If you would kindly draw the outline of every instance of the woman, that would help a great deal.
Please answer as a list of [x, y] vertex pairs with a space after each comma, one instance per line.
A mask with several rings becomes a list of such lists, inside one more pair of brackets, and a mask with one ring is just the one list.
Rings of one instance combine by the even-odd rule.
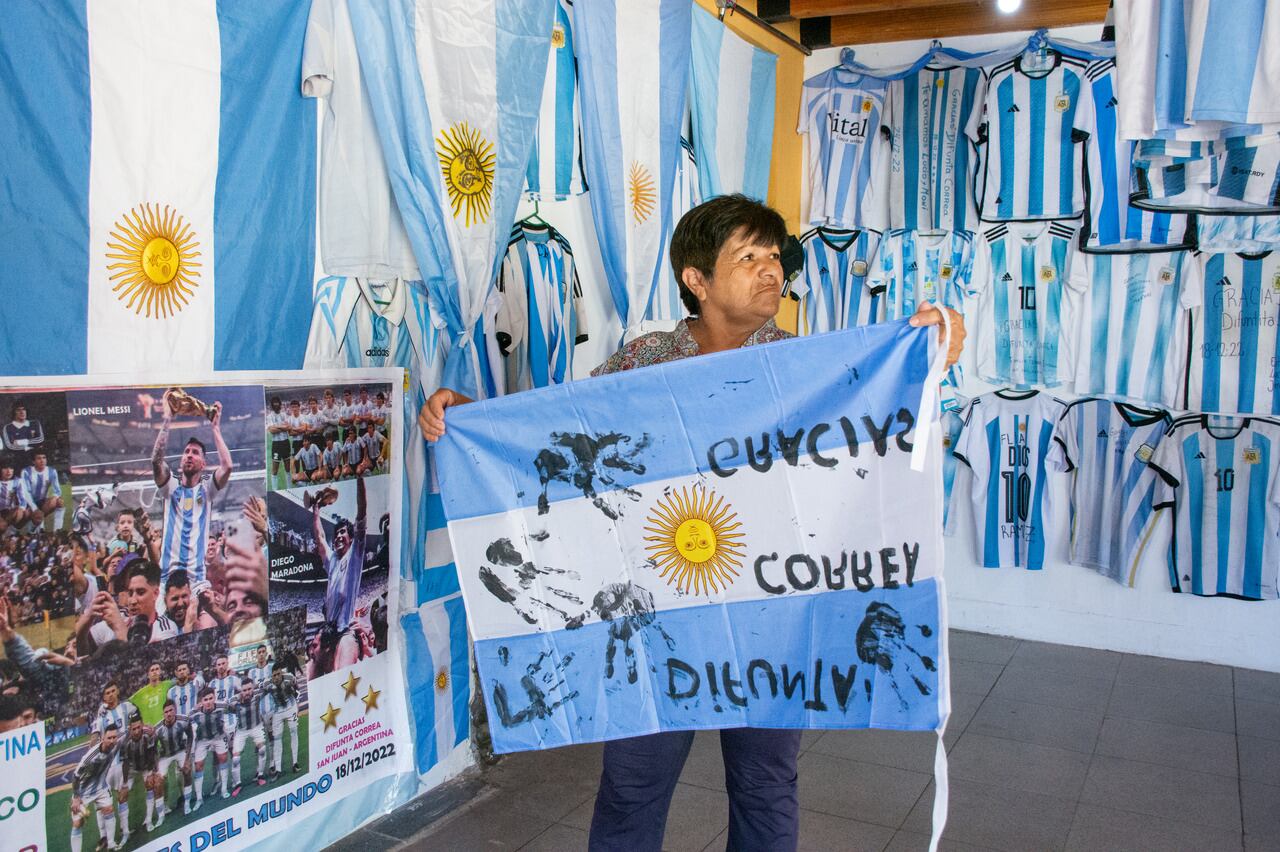
[[[718, 197], [691, 210], [681, 219], [673, 235], [670, 254], [683, 303], [691, 315], [670, 332], [649, 333], [627, 344], [591, 374], [598, 375], [789, 338], [774, 322], [784, 276], [778, 254], [787, 234], [784, 221], [776, 211], [740, 195]], [[694, 735], [690, 730], [606, 742], [604, 764], [591, 830], [591, 850], [660, 850], [668, 807]], [[801, 731], [742, 728], [720, 731], [730, 806], [728, 849], [795, 850], [799, 826], [796, 767]], [[419, 424], [426, 439], [433, 441], [445, 434], [444, 409], [472, 400], [444, 387], [430, 396], [419, 414]], [[949, 309], [951, 331], [947, 355], [948, 367], [957, 360], [966, 334], [961, 316]], [[943, 323], [940, 310], [924, 306], [909, 321], [916, 327]]]

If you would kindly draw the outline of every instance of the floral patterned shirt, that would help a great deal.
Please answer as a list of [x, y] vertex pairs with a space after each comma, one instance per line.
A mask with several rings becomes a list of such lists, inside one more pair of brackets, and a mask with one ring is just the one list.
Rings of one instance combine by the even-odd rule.
[[[590, 373], [596, 376], [668, 362], [698, 355], [699, 347], [689, 330], [685, 320], [681, 320], [673, 331], [648, 333], [630, 342]], [[749, 346], [782, 340], [795, 336], [777, 327], [775, 320], [771, 319], [746, 339], [742, 346]]]

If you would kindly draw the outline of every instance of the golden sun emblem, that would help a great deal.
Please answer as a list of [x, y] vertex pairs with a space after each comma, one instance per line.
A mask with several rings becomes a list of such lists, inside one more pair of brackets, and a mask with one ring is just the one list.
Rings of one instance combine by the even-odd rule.
[[646, 526], [649, 558], [669, 584], [674, 584], [683, 592], [705, 593], [727, 587], [737, 575], [743, 556], [743, 534], [737, 531], [741, 526], [725, 501], [713, 492], [694, 485], [671, 493], [658, 502], [647, 519], [650, 526]]
[[465, 227], [488, 220], [491, 209], [496, 158], [493, 146], [476, 130], [464, 122], [442, 131], [437, 142], [437, 151], [441, 164], [445, 186], [455, 218], [464, 214]]
[[649, 172], [640, 162], [634, 160], [630, 167], [628, 181], [631, 208], [637, 224], [641, 224], [647, 220], [656, 205], [656, 194], [654, 181]]
[[108, 264], [113, 290], [128, 308], [149, 318], [168, 317], [182, 310], [194, 293], [201, 265], [196, 259], [201, 256], [194, 232], [177, 211], [167, 206], [145, 203], [130, 210], [119, 219], [110, 233], [106, 257], [117, 262]]
[[450, 685], [450, 678], [448, 670], [442, 667], [438, 671], [435, 676], [434, 681], [435, 688], [440, 691], [447, 689]]

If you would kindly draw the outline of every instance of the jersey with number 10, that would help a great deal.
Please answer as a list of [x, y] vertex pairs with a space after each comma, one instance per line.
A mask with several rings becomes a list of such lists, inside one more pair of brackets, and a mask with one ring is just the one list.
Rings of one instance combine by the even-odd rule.
[[1173, 547], [1169, 557], [1173, 590], [1201, 595], [1228, 595], [1252, 599], [1274, 599], [1280, 596], [1276, 583], [1280, 554], [1280, 422], [1255, 418], [1225, 418], [1202, 415], [1179, 418], [1158, 448], [1150, 464], [1158, 476], [1154, 501], [1155, 509], [1172, 508], [1174, 512]]

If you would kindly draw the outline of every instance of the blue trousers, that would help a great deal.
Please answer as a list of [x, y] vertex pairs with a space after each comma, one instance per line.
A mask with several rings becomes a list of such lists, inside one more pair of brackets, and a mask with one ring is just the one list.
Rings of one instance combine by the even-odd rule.
[[[669, 805], [694, 737], [693, 731], [677, 731], [606, 742], [604, 752], [603, 769], [591, 827], [589, 849], [596, 852], [661, 852]], [[758, 850], [793, 852], [797, 848], [799, 824], [797, 765], [801, 731], [741, 728], [720, 731], [729, 804], [728, 851], [735, 852]]]

